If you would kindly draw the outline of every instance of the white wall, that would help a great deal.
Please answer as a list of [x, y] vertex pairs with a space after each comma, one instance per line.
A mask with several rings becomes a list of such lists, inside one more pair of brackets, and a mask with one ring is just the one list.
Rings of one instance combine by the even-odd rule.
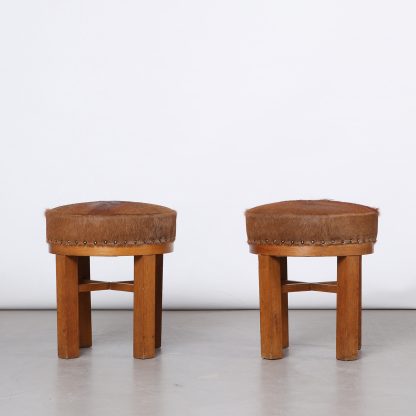
[[[169, 308], [249, 308], [258, 306], [257, 260], [245, 243], [244, 209], [263, 203], [298, 198], [330, 198], [367, 204], [381, 208], [379, 239], [375, 254], [364, 259], [364, 307], [416, 307], [416, 280], [414, 245], [416, 231], [415, 160], [416, 107], [415, 4], [411, 1], [243, 1], [239, 0], [193, 1], [14, 0], [0, 2], [0, 179], [1, 183], [0, 264], [0, 308], [41, 308], [54, 306], [54, 257], [46, 251], [44, 208], [80, 201], [119, 199], [160, 203], [178, 210], [177, 250], [165, 259], [165, 306]], [[289, 265], [291, 278], [323, 280], [335, 278], [335, 259], [291, 259]], [[129, 279], [133, 270], [131, 258], [94, 259], [94, 278]], [[332, 294], [305, 293], [290, 295], [291, 307], [333, 307], [336, 299]], [[132, 299], [129, 293], [104, 292], [93, 294], [95, 307], [130, 307]]]

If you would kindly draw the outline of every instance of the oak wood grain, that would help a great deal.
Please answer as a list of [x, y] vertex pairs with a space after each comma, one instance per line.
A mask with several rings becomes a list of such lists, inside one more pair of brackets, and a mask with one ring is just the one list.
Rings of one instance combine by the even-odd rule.
[[358, 309], [358, 350], [361, 350], [362, 338], [362, 258], [360, 255], [360, 259], [359, 272], [360, 273], [359, 280], [359, 287], [358, 300], [359, 304]]
[[[283, 348], [287, 348], [289, 345], [289, 326], [288, 303], [288, 293], [281, 290], [282, 304], [282, 344]], [[287, 257], [283, 257], [279, 259], [281, 267], [281, 284], [284, 285], [288, 280]]]
[[57, 306], [57, 327], [58, 349], [58, 357], [67, 359], [79, 357], [80, 351], [79, 313], [78, 273], [78, 257], [56, 255], [56, 274]]
[[358, 358], [359, 335], [359, 312], [360, 304], [359, 300], [360, 284], [360, 270], [361, 256], [340, 256], [337, 261], [337, 282], [338, 286], [337, 301], [336, 336], [336, 356], [338, 360], [354, 360]]
[[59, 245], [49, 244], [49, 253], [72, 256], [134, 256], [169, 253], [173, 251], [174, 243], [164, 243], [166, 244], [145, 245], [129, 246], [125, 247], [121, 246], [114, 247], [114, 246], [105, 247], [99, 246], [95, 247], [83, 246], [75, 246]]
[[317, 246], [312, 246], [268, 245], [249, 244], [250, 253], [284, 257], [309, 257], [332, 256], [339, 256], [362, 255], [373, 253], [374, 247], [374, 243], [364, 243], [360, 244], [327, 245]]
[[155, 300], [156, 286], [156, 255], [134, 256], [134, 339], [133, 354], [135, 358], [144, 359], [155, 357], [155, 312], [156, 304]]
[[284, 262], [281, 258], [264, 255], [259, 255], [259, 282], [260, 304], [260, 321], [261, 343], [261, 354], [264, 359], [279, 359], [283, 357], [283, 344], [282, 301], [281, 282], [284, 271]]
[[[110, 288], [110, 282], [101, 281], [93, 280], [80, 280], [78, 289], [80, 293], [95, 291], [109, 290]], [[80, 259], [82, 258], [81, 256]]]
[[[90, 292], [80, 292], [78, 286], [79, 295], [79, 307], [78, 305], [79, 313], [79, 343], [81, 348], [87, 348], [92, 346], [92, 328], [91, 305], [91, 296]], [[90, 279], [90, 257], [78, 257], [78, 283]]]
[[163, 254], [158, 254], [160, 255], [156, 255], [156, 271], [155, 294], [155, 348], [161, 348], [162, 328], [162, 309], [163, 287]]
[[120, 281], [112, 282], [108, 285], [110, 285], [110, 290], [121, 291], [130, 292], [134, 292], [134, 280], [132, 281]]
[[314, 282], [310, 284], [310, 289], [311, 291], [315, 291], [333, 293], [337, 293], [337, 281], [327, 281], [325, 282]]

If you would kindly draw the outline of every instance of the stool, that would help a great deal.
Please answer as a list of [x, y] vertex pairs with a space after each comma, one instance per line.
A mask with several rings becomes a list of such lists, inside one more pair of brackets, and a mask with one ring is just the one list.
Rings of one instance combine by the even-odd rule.
[[[134, 292], [133, 354], [135, 358], [145, 359], [155, 357], [155, 349], [161, 346], [162, 291], [163, 271], [163, 254], [172, 252], [176, 231], [176, 212], [168, 208], [156, 205], [141, 203], [113, 201], [109, 202], [91, 202], [68, 205], [46, 210], [46, 233], [50, 252], [56, 254], [57, 308], [58, 356], [62, 358], [77, 358], [80, 354], [80, 348], [92, 347], [91, 302], [90, 292], [100, 290], [113, 290]], [[107, 282], [90, 279], [90, 256], [134, 256], [134, 281]]]
[[[303, 291], [317, 291], [337, 293], [336, 344], [336, 358], [340, 360], [356, 360], [361, 346], [361, 273], [362, 255], [373, 253], [373, 247], [377, 237], [378, 217], [378, 209], [355, 204], [326, 200], [301, 200], [274, 203], [256, 207], [246, 211], [246, 226], [250, 252], [258, 255], [259, 263], [261, 354], [264, 359], [278, 359], [283, 357], [283, 349], [289, 346], [288, 319], [288, 293]], [[320, 256], [337, 256], [337, 281], [310, 283], [288, 280], [287, 271], [287, 257], [317, 257]]]

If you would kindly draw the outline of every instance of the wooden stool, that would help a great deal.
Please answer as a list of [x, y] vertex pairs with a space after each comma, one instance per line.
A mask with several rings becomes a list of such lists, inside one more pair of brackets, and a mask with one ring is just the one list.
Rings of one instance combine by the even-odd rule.
[[[336, 344], [336, 358], [340, 360], [354, 360], [358, 358], [358, 351], [361, 347], [361, 269], [362, 255], [373, 253], [373, 246], [376, 241], [378, 222], [378, 210], [361, 205], [327, 200], [280, 202], [256, 207], [246, 211], [246, 224], [250, 253], [258, 254], [259, 264], [261, 354], [264, 359], [278, 359], [283, 357], [283, 349], [289, 346], [288, 321], [288, 292], [317, 291], [337, 293]], [[337, 256], [337, 281], [310, 283], [287, 280], [287, 257], [292, 257]]]
[[[75, 358], [79, 356], [81, 348], [90, 347], [92, 343], [91, 308], [90, 292], [98, 290], [113, 290], [134, 292], [134, 339], [133, 354], [135, 358], [145, 359], [155, 357], [155, 349], [161, 346], [162, 291], [163, 269], [163, 254], [172, 252], [176, 229], [176, 212], [168, 208], [156, 205], [141, 203], [112, 201], [110, 202], [91, 202], [62, 206], [46, 211], [47, 240], [50, 252], [56, 255], [57, 303], [58, 355], [61, 358]], [[106, 282], [90, 279], [90, 256], [134, 256], [134, 281]]]

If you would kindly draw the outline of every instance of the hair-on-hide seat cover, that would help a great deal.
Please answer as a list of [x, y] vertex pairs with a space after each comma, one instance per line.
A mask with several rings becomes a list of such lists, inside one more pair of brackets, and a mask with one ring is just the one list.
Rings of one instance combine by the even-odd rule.
[[356, 204], [329, 200], [297, 200], [273, 203], [260, 206], [247, 210], [245, 214], [248, 244], [264, 244], [275, 245], [279, 244], [304, 245], [343, 244], [358, 244], [376, 241], [378, 225], [378, 209]]
[[46, 210], [46, 225], [47, 243], [52, 244], [60, 244], [74, 246], [111, 246], [115, 247], [122, 246], [129, 246], [149, 244], [160, 244], [174, 242], [176, 233], [176, 212], [166, 207], [151, 204], [136, 202], [110, 201], [97, 201], [68, 205]]

